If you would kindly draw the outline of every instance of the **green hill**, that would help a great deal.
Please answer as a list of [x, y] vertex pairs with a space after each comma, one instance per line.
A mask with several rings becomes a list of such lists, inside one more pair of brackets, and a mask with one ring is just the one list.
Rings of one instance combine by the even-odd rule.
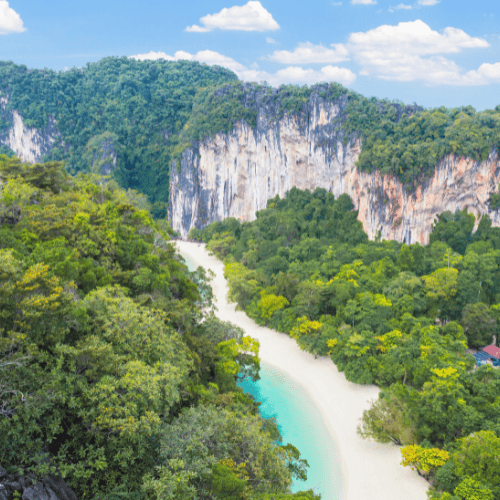
[[[169, 171], [172, 155], [178, 141], [177, 136], [190, 116], [194, 97], [199, 90], [237, 80], [235, 74], [221, 67], [211, 67], [194, 62], [142, 61], [126, 58], [109, 57], [80, 69], [74, 68], [67, 71], [33, 70], [8, 62], [0, 62], [0, 89], [3, 96], [9, 99], [4, 115], [14, 108], [20, 113], [26, 125], [40, 129], [48, 124], [49, 117], [55, 118], [62, 139], [43, 161], [63, 160], [70, 174], [90, 171], [95, 154], [99, 152], [102, 142], [108, 142], [117, 153], [116, 179], [126, 188], [136, 189], [145, 194], [153, 205], [155, 216], [165, 215], [165, 203], [168, 199]], [[11, 125], [4, 118], [0, 123], [0, 133]]]
[[[164, 217], [168, 203], [169, 173], [172, 163], [189, 146], [196, 148], [201, 140], [218, 132], [228, 132], [239, 119], [254, 127], [258, 110], [264, 107], [270, 120], [280, 119], [285, 113], [297, 114], [301, 120], [307, 120], [307, 104], [313, 96], [333, 102], [342, 102], [342, 111], [335, 125], [341, 130], [345, 142], [361, 136], [363, 147], [357, 166], [364, 171], [378, 170], [396, 176], [411, 190], [420, 182], [431, 175], [437, 162], [448, 153], [468, 156], [478, 160], [486, 158], [492, 148], [500, 145], [500, 107], [479, 113], [469, 106], [455, 109], [424, 109], [416, 105], [406, 106], [400, 102], [367, 98], [336, 84], [320, 84], [309, 87], [305, 86], [284, 85], [276, 89], [267, 85], [239, 82], [235, 74], [225, 68], [188, 61], [139, 61], [123, 57], [107, 57], [98, 62], [66, 71], [34, 70], [9, 62], [0, 62], [0, 93], [9, 100], [0, 122], [0, 133], [9, 127], [9, 110], [16, 109], [26, 125], [41, 128], [47, 125], [50, 117], [55, 118], [61, 137], [43, 161], [64, 161], [70, 174], [98, 169], [103, 146], [117, 154], [115, 177], [121, 186], [146, 194], [156, 217]], [[4, 146], [0, 152], [11, 154]]]

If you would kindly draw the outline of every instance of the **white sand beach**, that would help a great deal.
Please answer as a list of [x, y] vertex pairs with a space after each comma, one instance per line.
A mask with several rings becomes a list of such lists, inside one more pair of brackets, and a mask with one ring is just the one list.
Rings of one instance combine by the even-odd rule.
[[224, 321], [229, 321], [244, 329], [245, 333], [260, 341], [260, 360], [281, 370], [305, 388], [317, 406], [333, 439], [337, 443], [342, 459], [342, 474], [344, 485], [344, 500], [425, 500], [428, 483], [415, 472], [400, 465], [401, 456], [399, 447], [393, 444], [381, 444], [362, 439], [356, 432], [357, 425], [364, 409], [369, 408], [371, 400], [377, 398], [379, 390], [376, 386], [363, 386], [348, 382], [328, 357], [315, 359], [313, 355], [301, 350], [293, 339], [286, 335], [257, 325], [241, 311], [235, 311], [235, 304], [227, 304], [227, 285], [223, 275], [223, 264], [206, 250], [203, 244], [181, 241], [176, 241], [175, 244], [181, 253], [195, 263], [213, 271], [216, 275], [212, 283], [218, 309], [217, 316]]

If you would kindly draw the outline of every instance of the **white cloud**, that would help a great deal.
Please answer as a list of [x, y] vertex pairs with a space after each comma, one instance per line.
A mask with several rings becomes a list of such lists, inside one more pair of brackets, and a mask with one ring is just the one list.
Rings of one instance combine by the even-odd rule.
[[484, 63], [476, 70], [470, 71], [465, 74], [463, 78], [467, 85], [483, 85], [491, 83], [500, 83], [500, 63], [496, 63], [492, 64], [488, 63]]
[[421, 81], [432, 85], [445, 84], [460, 84], [459, 79], [460, 69], [455, 62], [441, 56], [435, 56], [428, 58], [423, 58], [417, 55], [404, 54], [400, 53], [394, 53], [385, 57], [374, 57], [371, 65], [365, 65], [359, 73], [364, 76], [375, 76], [383, 80], [404, 82]]
[[352, 33], [349, 38], [348, 47], [354, 55], [356, 60], [361, 66], [360, 75], [373, 76], [384, 80], [401, 81], [421, 81], [430, 85], [481, 85], [488, 78], [484, 75], [497, 71], [483, 65], [479, 70], [464, 73], [456, 63], [440, 54], [457, 53], [464, 49], [481, 48], [490, 46], [486, 40], [472, 37], [461, 30], [449, 27], [441, 34], [433, 30], [427, 25], [419, 20], [413, 22], [400, 23], [396, 26], [384, 25], [367, 32]]
[[418, 0], [418, 5], [425, 6], [432, 6], [437, 4], [440, 3], [440, 0]]
[[270, 44], [274, 44], [277, 43], [273, 38], [267, 37], [266, 38], [266, 42]]
[[338, 2], [332, 2], [332, 5], [335, 6], [341, 6], [342, 4], [342, 2], [340, 1]]
[[336, 67], [329, 65], [325, 66], [318, 71], [294, 66], [288, 67], [273, 73], [257, 70], [258, 66], [254, 63], [248, 68], [231, 58], [210, 50], [205, 50], [193, 55], [184, 51], [177, 51], [173, 57], [163, 52], [156, 52], [152, 51], [146, 54], [139, 54], [130, 57], [140, 60], [152, 60], [163, 59], [173, 61], [182, 59], [193, 60], [211, 65], [217, 65], [225, 67], [235, 72], [240, 79], [244, 81], [265, 81], [274, 86], [278, 86], [283, 83], [304, 84], [312, 84], [320, 82], [337, 82], [345, 85], [349, 85], [356, 79], [356, 75], [348, 69]]
[[370, 5], [374, 5], [377, 3], [376, 0], [351, 0], [351, 4], [355, 5], [357, 4]]
[[207, 32], [211, 31], [210, 29], [198, 26], [199, 25], [194, 25], [186, 27], [185, 31], [188, 32]]
[[17, 12], [16, 12], [9, 6], [9, 2], [4, 0], [0, 0], [0, 35], [5, 35], [13, 33], [20, 33], [26, 31], [26, 29], [23, 25], [23, 21]]
[[389, 12], [393, 13], [396, 11], [394, 10], [399, 10], [403, 9], [410, 10], [413, 8], [411, 5], [407, 5], [402, 3], [394, 7], [390, 7], [388, 10]]
[[356, 75], [350, 70], [346, 68], [340, 68], [329, 65], [321, 68], [321, 73], [325, 75], [327, 81], [332, 81], [336, 82], [341, 83], [346, 86], [351, 84], [356, 80]]
[[245, 66], [237, 62], [231, 58], [214, 51], [206, 50], [198, 52], [194, 55], [184, 51], [179, 51], [175, 52], [174, 56], [167, 55], [165, 52], [150, 52], [146, 54], [140, 54], [129, 57], [140, 60], [151, 60], [164, 59], [169, 61], [186, 60], [196, 61], [210, 65], [218, 65], [229, 69], [237, 73], [237, 72], [246, 70]]
[[143, 61], [144, 60], [151, 60], [164, 59], [169, 61], [173, 61], [178, 60], [175, 57], [168, 55], [164, 52], [158, 52], [150, 51], [149, 53], [141, 54], [130, 56], [132, 58]]
[[271, 60], [286, 64], [335, 63], [348, 60], [349, 58], [349, 50], [342, 44], [332, 44], [333, 49], [328, 48], [321, 45], [314, 45], [308, 41], [304, 43], [299, 43], [298, 47], [292, 52], [283, 50], [281, 51], [276, 51], [269, 57]]
[[421, 20], [410, 22], [401, 22], [397, 26], [383, 25], [366, 32], [352, 33], [349, 38], [350, 44], [358, 54], [369, 56], [380, 52], [395, 53], [426, 55], [444, 53], [457, 53], [466, 48], [482, 48], [490, 46], [485, 39], [471, 37], [462, 30], [450, 27], [445, 28], [443, 35], [433, 30]]
[[204, 32], [211, 31], [215, 29], [230, 30], [257, 31], [266, 31], [279, 29], [280, 27], [269, 12], [261, 5], [260, 1], [254, 1], [250, 0], [245, 6], [234, 6], [230, 8], [224, 8], [218, 13], [201, 17], [200, 22], [203, 26], [194, 25], [186, 28], [187, 32]]
[[310, 85], [321, 82], [336, 82], [347, 86], [353, 83], [357, 76], [349, 69], [336, 67], [329, 65], [317, 71], [312, 69], [306, 69], [296, 66], [291, 66], [273, 73], [261, 71], [256, 71], [248, 70], [237, 75], [244, 81], [265, 81], [274, 86], [278, 86], [282, 84], [308, 84]]

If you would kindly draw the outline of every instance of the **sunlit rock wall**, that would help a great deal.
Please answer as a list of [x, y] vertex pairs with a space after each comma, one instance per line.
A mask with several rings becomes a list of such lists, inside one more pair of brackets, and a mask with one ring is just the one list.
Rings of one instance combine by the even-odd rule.
[[369, 237], [373, 239], [379, 230], [382, 238], [401, 241], [427, 243], [435, 217], [444, 211], [468, 208], [474, 215], [489, 213], [494, 225], [500, 225], [500, 213], [490, 211], [487, 202], [491, 192], [497, 192], [500, 179], [500, 165], [496, 151], [492, 151], [488, 159], [482, 162], [448, 156], [438, 163], [433, 177], [409, 194], [397, 179], [377, 172], [370, 173], [360, 172], [355, 165], [361, 151], [361, 141], [355, 136], [349, 137], [341, 127], [348, 99], [342, 98], [329, 103], [314, 93], [308, 102], [308, 113], [302, 116], [286, 115], [278, 120], [271, 117], [268, 109], [260, 107], [255, 130], [243, 122], [238, 122], [230, 133], [217, 135], [200, 143], [198, 151], [189, 149], [184, 152], [180, 166], [173, 165], [170, 183], [169, 217], [174, 229], [186, 238], [191, 228], [201, 228], [216, 220], [232, 217], [247, 221], [255, 220], [255, 212], [266, 207], [267, 200], [278, 194], [281, 198], [294, 186], [301, 189], [325, 188], [337, 197], [343, 193], [349, 194], [359, 212], [358, 217]]
[[47, 154], [52, 148], [56, 140], [60, 135], [56, 128], [56, 124], [54, 118], [49, 118], [48, 125], [40, 130], [28, 127], [24, 124], [21, 116], [16, 109], [9, 112], [5, 111], [8, 101], [6, 97], [0, 97], [0, 105], [4, 116], [11, 124], [8, 131], [0, 132], [0, 144], [4, 144], [14, 151], [18, 157], [27, 162], [34, 163], [39, 162], [43, 156]]

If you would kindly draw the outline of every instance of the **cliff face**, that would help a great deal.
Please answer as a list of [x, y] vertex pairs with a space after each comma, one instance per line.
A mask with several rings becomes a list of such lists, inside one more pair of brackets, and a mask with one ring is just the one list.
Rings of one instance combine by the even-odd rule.
[[216, 220], [232, 217], [247, 221], [255, 220], [255, 212], [266, 207], [267, 200], [278, 194], [281, 198], [294, 186], [301, 189], [325, 188], [337, 197], [344, 193], [350, 195], [359, 213], [358, 218], [371, 239], [380, 230], [382, 238], [414, 243], [427, 243], [435, 217], [441, 212], [467, 208], [476, 215], [488, 213], [494, 225], [500, 225], [500, 214], [489, 209], [487, 201], [491, 192], [496, 192], [500, 177], [500, 162], [494, 150], [484, 163], [449, 155], [438, 163], [433, 177], [422, 185], [413, 193], [408, 193], [397, 179], [377, 172], [367, 173], [359, 171], [355, 165], [361, 150], [361, 140], [347, 136], [341, 128], [347, 99], [342, 98], [330, 103], [314, 93], [308, 103], [307, 113], [301, 116], [287, 115], [278, 120], [271, 117], [269, 111], [262, 107], [258, 110], [257, 125], [255, 129], [240, 121], [229, 134], [220, 134], [199, 144], [199, 152], [189, 149], [184, 152], [179, 168], [173, 166], [170, 182], [169, 215], [173, 228], [186, 238], [191, 228], [201, 228]]
[[0, 132], [0, 144], [4, 144], [14, 151], [19, 158], [26, 162], [35, 163], [40, 161], [42, 157], [48, 153], [52, 148], [56, 140], [61, 134], [57, 131], [55, 120], [50, 118], [47, 126], [40, 130], [33, 128], [26, 127], [20, 114], [15, 110], [8, 112], [5, 111], [8, 100], [4, 97], [0, 97], [0, 104], [4, 117], [12, 124], [7, 132]]
[[[11, 124], [7, 131], [0, 132], [0, 145], [6, 145], [22, 160], [29, 163], [36, 163], [41, 161], [59, 141], [64, 150], [66, 147], [56, 126], [56, 121], [53, 117], [49, 117], [47, 126], [41, 129], [25, 126], [22, 117], [17, 110], [6, 110], [8, 99], [0, 96], [0, 116]], [[103, 175], [110, 175], [117, 165], [117, 154], [115, 140], [112, 134], [105, 132], [99, 136], [90, 140], [87, 149], [91, 150], [90, 167], [97, 165], [96, 169]]]

